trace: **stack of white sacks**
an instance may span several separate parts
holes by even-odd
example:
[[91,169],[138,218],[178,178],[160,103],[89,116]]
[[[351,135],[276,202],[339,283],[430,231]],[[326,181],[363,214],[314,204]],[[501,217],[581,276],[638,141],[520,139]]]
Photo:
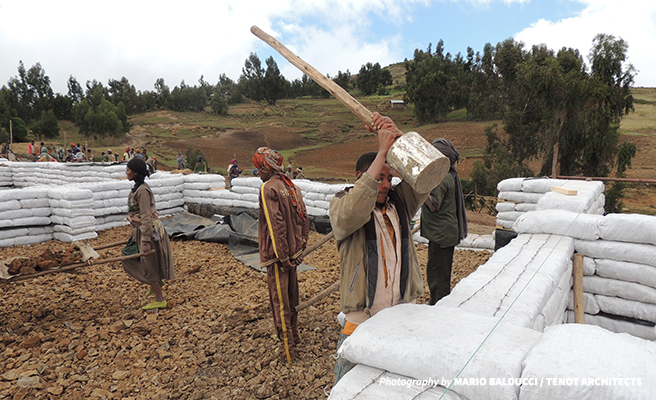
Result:
[[53,227],[53,238],[60,241],[68,242],[89,239],[97,237],[94,213],[94,201],[93,192],[89,189],[83,188],[80,186],[57,186],[48,189],[48,196],[50,208],[50,220]]
[[158,212],[161,217],[176,214],[184,211],[183,206],[185,202],[183,191],[187,177],[208,176],[215,177],[217,176],[223,178],[219,175],[189,175],[173,174],[166,172],[158,172],[151,175],[147,182],[153,192]]
[[128,197],[132,186],[132,182],[125,180],[110,180],[88,185],[93,194],[93,211],[95,219],[96,231],[127,225],[128,223],[125,219],[128,209]]
[[[656,217],[623,214],[606,216],[559,210],[524,212],[511,227],[520,234],[455,287],[451,294],[432,307],[424,305],[406,305],[384,310],[358,327],[340,350],[340,355],[360,365],[342,379],[333,390],[330,398],[364,399],[368,398],[395,399],[439,398],[450,384],[450,390],[444,398],[465,399],[556,399],[604,398],[651,399],[656,391],[656,381],[652,376],[656,366],[655,319],[656,310]],[[567,308],[572,287],[572,259],[575,251],[585,254],[586,325],[569,323]],[[621,320],[607,314],[632,318],[631,322]],[[591,314],[600,311],[608,315],[602,316]],[[614,323],[601,323],[600,318]],[[639,326],[627,328],[628,323]]]
[[54,185],[69,184],[92,183],[105,180],[125,178],[125,165],[118,164],[112,165],[100,163],[68,163],[46,162],[13,162],[11,165],[13,184],[16,187],[27,187],[37,185]]
[[[496,187],[499,191],[498,198],[505,201],[498,202],[496,206],[497,213],[497,225],[510,230],[515,220],[525,212],[536,210],[565,210],[579,213],[594,214],[600,215],[604,213],[605,198],[604,193],[604,184],[599,181],[578,181],[543,178],[512,178],[501,181]],[[576,195],[568,195],[550,190],[554,186],[578,191]]]
[[51,213],[48,196],[48,187],[36,187],[20,190],[0,190],[0,226],[4,229],[0,229],[0,247],[6,247],[16,245],[27,245],[52,239],[53,229],[50,218]]
[[12,173],[11,168],[6,165],[7,164],[0,164],[0,187],[3,187],[12,186],[13,182]]

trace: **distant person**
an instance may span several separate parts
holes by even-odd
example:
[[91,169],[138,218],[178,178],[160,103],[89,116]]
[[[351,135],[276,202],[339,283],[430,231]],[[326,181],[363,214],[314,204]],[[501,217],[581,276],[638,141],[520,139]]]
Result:
[[108,149],[107,153],[107,157],[109,162],[117,161],[116,158],[116,154],[113,153],[111,149]]
[[142,152],[144,159],[144,161],[148,162],[149,156],[147,154],[147,149],[144,148]]
[[297,307],[299,303],[299,292],[297,276],[297,267],[302,261],[301,256],[307,245],[309,234],[309,219],[300,189],[295,186],[291,180],[284,175],[283,158],[279,152],[265,147],[259,147],[253,157],[253,163],[260,173],[263,183],[260,189],[259,202],[258,235],[261,267],[266,267],[269,296],[277,338],[282,341],[282,348],[278,348],[278,354],[290,364],[295,358],[295,348],[301,341],[298,331]]
[[456,167],[459,160],[459,153],[453,144],[447,139],[439,138],[432,142],[433,146],[450,160],[450,170],[436,188],[431,191],[422,207],[421,216],[421,236],[429,240],[428,257],[426,268],[426,277],[430,292],[429,304],[433,305],[442,298],[450,294],[452,265],[455,246],[467,236],[467,223],[464,198]]
[[45,149],[45,153],[48,153],[48,149],[47,148],[44,144],[44,142],[40,142],[40,145],[39,154],[43,154],[44,153],[44,149]]
[[127,162],[131,160],[130,152],[130,148],[128,147],[127,147],[123,155],[123,161],[125,161]]
[[67,162],[72,162],[75,160],[75,156],[72,150],[71,149],[67,149],[67,154],[64,161]]
[[252,175],[258,177],[260,176],[259,173],[258,169],[256,167],[254,170],[253,168]]
[[287,167],[287,172],[286,170],[285,174],[289,179],[294,179],[295,177],[292,167],[290,163]]
[[185,160],[184,156],[180,150],[177,156],[177,169],[180,170],[184,169],[185,167]]
[[108,162],[109,160],[109,156],[104,153],[106,152],[101,152],[101,158],[103,162]]
[[303,173],[302,167],[297,167],[295,171],[295,179],[305,179],[305,177]]
[[2,155],[6,157],[7,157],[8,154],[10,150],[10,143],[8,140],[3,146],[1,152]]
[[236,159],[232,159],[231,162],[228,173],[229,177],[229,186],[231,189],[232,185],[232,180],[239,177],[242,172],[242,169],[240,168]]
[[37,156],[38,153],[37,152],[36,147],[34,143],[34,140],[32,140],[28,145],[28,154],[33,156]]
[[86,154],[86,158],[85,156],[86,161],[93,162],[94,160],[94,155],[93,157],[91,149],[87,149]]
[[198,173],[204,173],[208,172],[208,167],[206,162],[201,155],[197,155],[197,163],[195,168],[195,172]]
[[144,160],[145,163],[145,159],[140,149],[136,149],[133,156],[131,157],[134,158]]
[[151,173],[154,173],[156,170],[157,172],[157,158],[155,157],[150,157],[146,162],[147,166],[148,166]]

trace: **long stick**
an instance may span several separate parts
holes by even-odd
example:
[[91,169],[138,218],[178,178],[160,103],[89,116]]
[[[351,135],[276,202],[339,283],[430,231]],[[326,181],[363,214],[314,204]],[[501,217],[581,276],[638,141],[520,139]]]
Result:
[[116,242],[103,245],[96,247],[93,248],[95,251],[113,247],[120,245],[127,244],[128,242],[127,240],[123,240],[125,241]]
[[332,230],[330,233],[326,235],[318,241],[314,243],[309,247],[305,249],[301,256],[303,258],[320,247],[328,241],[334,237],[334,233]]
[[584,323],[585,317],[584,312],[583,279],[583,254],[579,253],[574,254],[573,273],[573,291],[574,307],[575,323]]
[[313,297],[307,301],[300,304],[296,307],[296,311],[300,311],[314,304],[327,297],[339,288],[340,280],[338,280],[329,287]]
[[371,127],[372,123],[372,112],[366,108],[341,87],[297,56],[278,41],[260,29],[256,26],[251,26],[251,32],[256,36],[271,46],[291,63],[311,78],[318,84],[328,91],[339,100],[362,120]]
[[5,280],[0,280],[0,283],[11,282],[15,282],[27,280],[40,276],[54,273],[63,272],[75,269],[84,266],[98,265],[107,263],[120,261],[137,258],[153,254],[156,250],[152,250],[147,253],[140,253],[133,255],[116,257],[107,259],[95,260],[91,259],[84,263],[80,263],[74,264],[59,268],[50,270],[42,271],[36,273],[24,275],[19,276]]

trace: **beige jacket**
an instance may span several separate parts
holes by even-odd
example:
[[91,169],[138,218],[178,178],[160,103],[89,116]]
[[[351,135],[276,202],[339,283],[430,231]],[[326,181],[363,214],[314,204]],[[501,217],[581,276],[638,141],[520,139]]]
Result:
[[[367,319],[381,308],[373,306],[379,304],[377,290],[379,280],[384,279],[378,272],[381,268],[380,232],[375,232],[381,227],[372,220],[376,203],[378,182],[365,173],[348,192],[341,192],[335,195],[330,204],[330,220],[340,254],[340,303],[342,311],[348,314],[355,311],[363,311]],[[410,234],[409,221],[426,199],[427,194],[420,194],[414,191],[409,184],[403,181],[390,191],[389,200],[394,202],[398,219],[395,231],[400,233],[397,237],[397,250],[396,255],[399,259],[398,283],[398,291],[400,302],[409,303],[423,294],[423,281],[415,246]],[[392,291],[392,305],[395,296]]]

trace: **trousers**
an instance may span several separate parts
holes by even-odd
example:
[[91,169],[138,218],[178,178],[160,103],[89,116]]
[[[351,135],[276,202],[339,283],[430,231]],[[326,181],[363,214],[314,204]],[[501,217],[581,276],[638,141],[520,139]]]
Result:
[[430,290],[430,299],[429,304],[433,305],[442,298],[450,294],[452,265],[455,246],[449,247],[440,247],[440,244],[430,241],[428,251],[428,259],[426,269],[427,282]]
[[299,291],[296,267],[283,271],[279,262],[277,262],[267,267],[267,279],[270,304],[272,312],[274,325],[278,337],[282,342],[281,354],[289,362],[293,361],[295,357],[295,346],[300,343],[300,337],[298,331],[298,317],[296,308],[299,303]]

